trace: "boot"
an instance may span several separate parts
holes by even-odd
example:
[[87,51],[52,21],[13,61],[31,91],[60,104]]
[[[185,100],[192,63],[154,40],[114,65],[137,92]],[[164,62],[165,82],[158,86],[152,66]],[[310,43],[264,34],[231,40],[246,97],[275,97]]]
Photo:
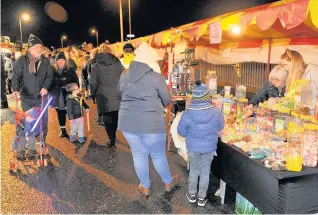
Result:
[[80,144],[84,144],[86,142],[85,137],[79,137],[79,142]]
[[150,189],[149,188],[145,188],[140,184],[138,185],[138,189],[144,196],[148,197],[150,194]]
[[69,137],[67,133],[65,128],[61,128],[60,138],[68,138]]
[[70,136],[70,139],[69,139],[71,143],[75,143],[76,141],[75,136]]
[[98,116],[97,121],[98,124],[100,124],[101,120],[101,116]]
[[111,139],[107,144],[108,148],[116,148],[116,139]]
[[178,174],[177,174],[173,176],[173,182],[169,184],[165,184],[165,191],[167,192],[171,192],[174,187],[179,183],[180,179],[180,175]]

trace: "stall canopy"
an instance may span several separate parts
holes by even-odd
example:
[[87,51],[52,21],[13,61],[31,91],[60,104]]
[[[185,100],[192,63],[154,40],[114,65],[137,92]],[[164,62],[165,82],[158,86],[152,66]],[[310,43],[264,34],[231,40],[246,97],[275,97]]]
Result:
[[[216,52],[225,51],[228,49],[254,49],[267,48],[269,44],[273,47],[298,46],[298,45],[315,47],[317,52],[318,38],[318,0],[286,0],[238,11],[225,14],[215,17],[195,22],[161,32],[148,36],[136,39],[131,41],[136,47],[143,41],[149,42],[153,47],[160,48],[176,44],[185,40],[191,45],[201,48],[199,55],[203,57],[202,51],[206,55],[207,50],[212,56]],[[124,44],[122,43],[112,44],[114,52],[119,52]],[[261,60],[255,61],[264,61],[263,56]],[[231,61],[224,60],[228,63]],[[219,56],[223,58],[227,56]]]

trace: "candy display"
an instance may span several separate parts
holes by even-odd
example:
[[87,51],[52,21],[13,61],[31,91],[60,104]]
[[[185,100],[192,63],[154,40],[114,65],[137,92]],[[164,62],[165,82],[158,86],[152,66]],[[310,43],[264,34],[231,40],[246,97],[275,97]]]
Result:
[[301,135],[297,134],[298,135],[294,135],[288,139],[288,145],[286,155],[286,166],[288,171],[293,171],[298,172],[302,170],[302,140]]
[[237,85],[236,88],[236,93],[235,97],[238,99],[246,98],[246,86],[242,85]]
[[232,98],[231,96],[224,96],[223,103],[223,113],[228,116],[234,111],[236,114],[236,108],[235,103]]
[[287,124],[289,125],[287,125],[287,129],[290,133],[294,134],[292,133],[302,133],[303,131],[303,122],[302,118],[297,112],[293,111],[292,111]]
[[250,150],[249,154],[251,155],[250,158],[255,159],[263,159],[266,155],[265,156],[265,151],[259,148],[254,148]]
[[[221,109],[225,120],[225,129],[220,133],[220,137],[223,142],[239,148],[246,153],[249,154],[251,159],[261,160],[267,168],[274,170],[295,171],[302,171],[303,166],[308,167],[317,167],[318,163],[318,119],[318,109],[315,117],[313,114],[308,95],[312,93],[304,86],[308,86],[308,81],[297,81],[292,85],[292,90],[287,92],[287,97],[281,98],[270,98],[266,101],[253,108],[249,106],[246,97],[246,87],[243,85],[238,85],[236,89],[236,97],[230,96],[230,87],[224,87],[224,96],[216,94],[212,97],[212,101],[215,106]],[[305,92],[307,96],[303,96]]]
[[309,167],[316,167],[318,162],[318,125],[310,123],[306,124],[304,124],[305,132],[304,131],[303,144],[303,165]]
[[275,117],[274,126],[274,130],[277,134],[278,133],[282,130],[287,129],[288,119],[290,115],[290,110],[287,108],[281,108],[278,113]]
[[208,71],[208,75],[206,77],[206,84],[210,90],[211,95],[213,95],[217,93],[217,80],[216,71]]
[[266,109],[265,115],[266,117],[266,130],[270,132],[273,132],[274,130],[274,126],[275,122],[274,120],[276,116],[278,113],[278,111],[276,110]]
[[231,86],[224,86],[224,96],[230,96],[231,92]]
[[238,120],[242,120],[243,118],[243,114],[244,116],[243,112],[246,107],[247,107],[248,103],[248,99],[244,98],[239,98],[241,99],[237,99],[237,118]]
[[212,102],[213,106],[218,107],[221,111],[223,107],[223,100],[220,94],[214,94],[212,97]]
[[255,122],[257,132],[258,131],[263,131],[266,126],[266,111],[263,107],[263,104],[260,104],[257,108],[255,112],[256,113],[256,117]]

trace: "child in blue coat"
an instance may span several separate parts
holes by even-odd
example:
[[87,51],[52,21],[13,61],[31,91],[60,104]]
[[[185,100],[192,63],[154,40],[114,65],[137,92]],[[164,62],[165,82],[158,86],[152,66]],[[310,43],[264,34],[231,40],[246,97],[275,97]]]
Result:
[[[183,114],[178,126],[178,134],[186,138],[186,144],[188,152],[190,167],[189,180],[188,178],[189,188],[188,192],[186,195],[188,199],[191,203],[195,203],[198,198],[198,206],[205,206],[207,201],[206,196],[209,183],[209,177],[211,164],[217,147],[219,133],[224,127],[224,119],[220,110],[212,105],[212,102],[209,90],[201,81],[197,81],[193,91],[192,99],[189,107]],[[197,192],[198,180],[200,176],[199,190]]]

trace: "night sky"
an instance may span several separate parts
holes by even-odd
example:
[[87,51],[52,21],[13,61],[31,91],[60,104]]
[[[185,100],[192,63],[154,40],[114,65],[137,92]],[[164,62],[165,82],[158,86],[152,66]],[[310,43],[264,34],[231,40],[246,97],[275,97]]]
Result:
[[[65,33],[68,37],[68,44],[74,44],[78,45],[85,41],[96,43],[95,36],[90,34],[89,29],[94,26],[98,29],[100,43],[107,39],[112,43],[120,40],[119,15],[119,0],[55,0],[68,12],[68,20],[64,23],[59,23],[50,18],[45,11],[44,6],[49,1],[43,0],[1,0],[1,35],[10,36],[12,40],[16,40],[19,35],[19,27],[18,16],[23,11],[29,11],[32,16],[32,21],[28,23],[23,23],[23,37],[25,43],[29,33],[34,33],[44,42],[47,47],[54,46],[60,46],[60,36]],[[171,27],[175,27],[195,21],[215,16],[229,12],[256,6],[267,3],[274,2],[274,0],[131,0],[132,12],[132,30],[136,37],[144,36],[165,30]],[[128,35],[128,0],[123,0],[124,24],[125,35]]]

